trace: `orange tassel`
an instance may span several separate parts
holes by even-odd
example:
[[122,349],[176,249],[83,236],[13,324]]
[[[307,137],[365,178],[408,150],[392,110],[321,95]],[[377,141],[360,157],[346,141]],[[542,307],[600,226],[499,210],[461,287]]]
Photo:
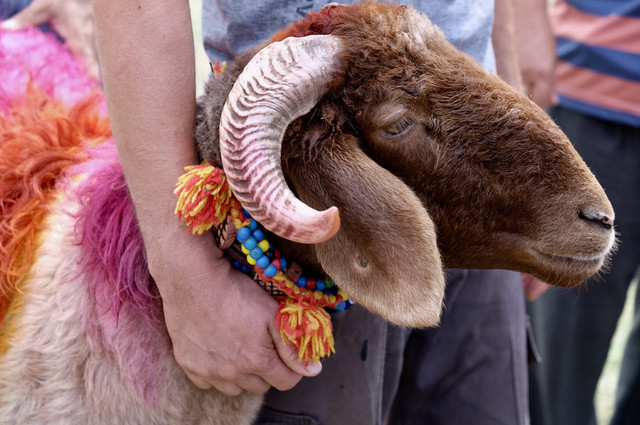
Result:
[[231,208],[237,203],[226,180],[223,170],[207,164],[185,167],[186,173],[180,178],[174,193],[179,197],[175,212],[181,220],[185,221],[190,231],[194,234],[202,234],[210,228],[223,222],[226,218]]
[[331,320],[329,314],[322,308],[304,301],[295,300],[287,297],[280,304],[276,319],[283,341],[292,345],[299,350],[299,361],[318,363],[321,358],[335,352]]

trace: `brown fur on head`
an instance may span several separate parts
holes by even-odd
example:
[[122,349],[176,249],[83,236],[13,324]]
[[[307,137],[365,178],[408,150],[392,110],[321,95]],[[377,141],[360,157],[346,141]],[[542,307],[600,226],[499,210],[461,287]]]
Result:
[[[336,204],[343,224],[336,237],[312,247],[279,240],[285,250],[312,266],[326,271],[360,303],[393,322],[413,326],[425,326],[437,322],[443,293],[440,253],[446,267],[507,268],[531,273],[555,285],[576,285],[599,270],[613,242],[613,210],[602,189],[558,127],[540,108],[495,76],[489,74],[448,43],[440,31],[415,9],[381,3],[366,2],[352,6],[329,8],[276,35],[275,41],[290,36],[331,33],[345,41],[339,58],[343,68],[337,81],[310,113],[290,123],[282,144],[282,170],[292,190],[307,204],[320,210]],[[196,136],[199,148],[206,159],[220,166],[217,128],[222,105],[235,79],[255,52],[240,57],[224,77],[211,80],[200,103]]]

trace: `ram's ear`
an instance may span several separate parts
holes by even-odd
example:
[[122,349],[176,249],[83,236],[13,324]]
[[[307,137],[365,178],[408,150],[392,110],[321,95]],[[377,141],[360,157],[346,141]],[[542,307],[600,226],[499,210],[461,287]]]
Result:
[[317,255],[325,271],[358,303],[395,324],[413,327],[434,326],[439,321],[444,293],[444,279],[441,261],[436,241],[436,232],[431,218],[412,190],[396,177],[373,161],[358,148],[357,141],[350,136],[343,135],[341,143],[336,143],[330,153],[320,154],[312,161],[289,168],[299,198],[312,207],[321,209],[334,205],[338,207],[341,219],[341,227],[338,233],[327,241],[316,245]]

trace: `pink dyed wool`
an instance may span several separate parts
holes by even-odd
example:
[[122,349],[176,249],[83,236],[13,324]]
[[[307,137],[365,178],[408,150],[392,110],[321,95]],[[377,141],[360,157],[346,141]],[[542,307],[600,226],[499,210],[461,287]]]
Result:
[[46,34],[35,28],[29,28],[22,31],[10,31],[0,29],[0,113],[6,116],[11,109],[13,103],[24,95],[27,85],[30,83],[39,88],[56,100],[61,100],[69,107],[99,89],[98,83],[88,76],[84,66],[51,34]]

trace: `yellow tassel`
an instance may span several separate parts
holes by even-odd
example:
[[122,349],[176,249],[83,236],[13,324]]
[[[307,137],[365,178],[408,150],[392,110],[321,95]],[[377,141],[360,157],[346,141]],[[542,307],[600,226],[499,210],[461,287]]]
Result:
[[280,305],[278,310],[277,321],[283,341],[292,345],[299,350],[299,361],[318,363],[320,359],[334,353],[334,341],[330,316],[324,309],[303,301],[298,301],[287,297]]
[[179,219],[184,220],[193,234],[202,234],[213,226],[223,222],[231,209],[237,201],[233,196],[223,171],[211,165],[203,164],[198,166],[185,167],[186,173],[180,177],[174,192],[178,197],[175,213],[179,216]]

